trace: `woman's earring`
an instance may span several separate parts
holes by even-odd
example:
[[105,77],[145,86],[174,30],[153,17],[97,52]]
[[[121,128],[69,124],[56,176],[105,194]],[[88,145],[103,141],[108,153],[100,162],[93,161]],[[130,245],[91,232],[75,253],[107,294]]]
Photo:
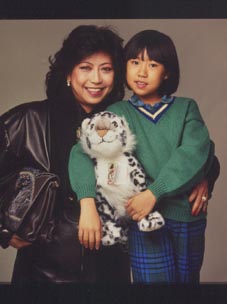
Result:
[[67,80],[67,85],[69,88],[71,84],[70,80]]

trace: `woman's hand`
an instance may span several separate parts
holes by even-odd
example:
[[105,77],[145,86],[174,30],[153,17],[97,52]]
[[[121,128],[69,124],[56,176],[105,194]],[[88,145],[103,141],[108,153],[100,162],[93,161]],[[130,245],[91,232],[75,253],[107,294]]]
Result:
[[31,243],[26,241],[20,238],[18,235],[14,234],[10,240],[9,243],[9,245],[17,249],[18,249],[29,246],[33,243]]
[[154,207],[157,200],[156,198],[150,190],[146,190],[142,192],[141,192],[130,199],[128,201],[125,206],[128,213],[131,216],[133,220],[138,221],[139,221],[151,212]]
[[189,197],[189,202],[192,203],[192,215],[197,216],[201,210],[205,213],[207,212],[208,196],[208,184],[207,180],[204,179],[202,182],[195,186],[191,193]]
[[81,211],[79,223],[79,232],[78,234],[80,242],[83,245],[87,248],[94,249],[94,248],[99,249],[102,235],[102,227],[101,223],[100,218],[97,211],[95,202],[94,198],[85,198],[80,201],[81,209]]

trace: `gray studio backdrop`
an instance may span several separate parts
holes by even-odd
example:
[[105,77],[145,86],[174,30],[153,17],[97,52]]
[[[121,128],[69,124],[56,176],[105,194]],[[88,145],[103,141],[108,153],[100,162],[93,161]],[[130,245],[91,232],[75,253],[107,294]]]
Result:
[[[144,29],[157,29],[171,36],[177,47],[181,69],[181,80],[177,95],[193,97],[198,103],[211,135],[216,144],[216,153],[221,163],[221,174],[216,184],[215,190],[209,205],[208,222],[206,234],[206,246],[205,257],[201,275],[202,282],[227,282],[227,222],[226,218],[227,210],[225,191],[226,184],[227,160],[225,137],[227,122],[226,123],[227,105],[227,20],[201,19],[190,20],[172,19],[166,19],[106,20],[0,20],[0,39],[1,43],[0,54],[0,115],[4,112],[15,105],[33,100],[39,100],[45,98],[44,78],[48,68],[48,56],[54,54],[60,47],[64,37],[77,25],[84,24],[111,25],[126,41],[135,33]],[[16,250],[10,248],[5,250],[0,249],[0,282],[10,282]]]

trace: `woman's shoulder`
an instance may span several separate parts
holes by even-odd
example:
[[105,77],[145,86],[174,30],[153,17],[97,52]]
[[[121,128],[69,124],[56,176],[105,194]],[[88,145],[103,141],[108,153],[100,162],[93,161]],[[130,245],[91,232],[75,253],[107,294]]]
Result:
[[42,100],[38,101],[35,101],[25,102],[14,107],[10,109],[0,116],[3,121],[8,119],[11,117],[20,117],[25,116],[30,114],[28,113],[32,113],[34,112],[39,113],[39,112],[41,113],[47,110],[48,106],[48,100]]

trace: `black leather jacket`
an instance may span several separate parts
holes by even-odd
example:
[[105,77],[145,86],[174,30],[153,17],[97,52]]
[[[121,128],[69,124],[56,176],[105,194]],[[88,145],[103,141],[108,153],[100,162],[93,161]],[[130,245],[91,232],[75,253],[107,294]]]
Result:
[[[80,125],[81,121],[86,115],[79,107],[69,103],[67,108],[58,101],[52,102],[48,100],[28,103],[20,105],[10,110],[1,116],[0,123],[1,123],[0,134],[1,138],[0,159],[0,179],[8,174],[24,167],[33,167],[43,171],[55,173],[60,177],[61,183],[59,194],[62,202],[75,200],[75,195],[71,189],[68,177],[68,159],[71,148],[77,140],[74,130]],[[78,210],[77,219],[79,215],[79,207]]]
[[[129,276],[129,268],[127,255],[117,248],[113,248],[109,254],[109,249],[101,249],[98,253],[83,249],[78,240],[77,234],[78,220],[80,212],[79,204],[76,200],[76,196],[71,189],[68,174],[68,160],[71,147],[77,142],[76,131],[82,121],[87,115],[83,110],[75,101],[67,101],[67,106],[65,101],[55,101],[45,100],[20,105],[12,109],[1,116],[0,123],[0,179],[4,179],[4,176],[18,169],[29,166],[56,174],[60,177],[60,186],[57,197],[56,208],[56,214],[57,222],[52,242],[41,246],[36,244],[18,250],[13,276],[13,280],[16,284],[24,282],[42,281],[55,282],[86,282],[103,281],[109,278],[114,279],[114,273],[110,274],[111,270],[109,265],[110,255],[114,253],[114,258],[119,260],[119,268],[114,262],[112,269],[116,274],[115,280],[119,283],[119,275],[124,282],[128,282]],[[108,267],[110,271],[109,274],[104,267]],[[106,274],[106,278],[101,278],[102,274]]]

